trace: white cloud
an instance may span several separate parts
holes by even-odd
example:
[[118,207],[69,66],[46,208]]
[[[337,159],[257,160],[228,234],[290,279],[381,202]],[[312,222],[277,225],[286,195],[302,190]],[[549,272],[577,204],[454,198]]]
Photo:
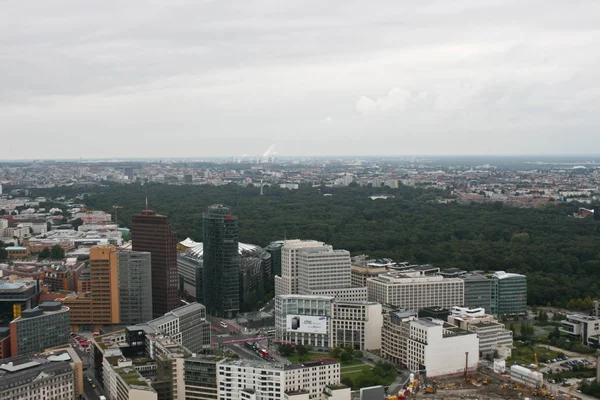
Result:
[[356,110],[360,113],[365,115],[393,111],[401,111],[405,110],[408,101],[410,97],[410,93],[408,91],[398,88],[394,88],[385,96],[374,100],[363,95],[356,103]]

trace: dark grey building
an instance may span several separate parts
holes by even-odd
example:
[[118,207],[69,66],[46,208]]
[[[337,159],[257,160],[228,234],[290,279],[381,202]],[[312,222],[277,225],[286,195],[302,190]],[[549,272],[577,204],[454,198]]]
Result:
[[70,309],[57,302],[46,302],[33,309],[28,309],[23,311],[20,317],[14,320],[10,323],[11,347],[11,356],[26,355],[42,352],[46,349],[62,345],[68,344],[70,339]]
[[119,251],[118,257],[119,294],[120,312],[120,323],[129,325],[146,322],[152,319],[153,315],[152,304],[152,282],[151,259],[151,253],[147,252],[129,251]]
[[[190,351],[196,353],[211,349],[211,332],[210,323],[206,319],[206,309],[204,305],[197,303],[192,303],[166,313],[164,316],[155,319],[143,325],[147,325],[156,331],[167,335]],[[127,328],[132,330],[136,326]]]
[[503,271],[497,271],[493,274],[492,281],[492,315],[501,316],[507,314],[521,314],[526,312],[527,308],[527,283],[526,276],[514,273],[507,273]]
[[202,294],[202,289],[203,259],[191,252],[192,248],[189,252],[178,255],[177,261],[179,278],[180,291],[183,295],[183,297],[189,300],[194,300],[201,303],[204,301]]
[[226,318],[234,318],[240,310],[240,262],[238,252],[238,234],[239,230],[237,217],[233,216],[229,207],[221,205],[211,205],[203,215],[203,300],[209,315]]
[[476,274],[471,274],[463,277],[465,298],[463,306],[473,308],[481,307],[485,309],[486,313],[490,314],[493,312],[492,307],[492,280],[484,276]]
[[35,280],[29,281],[10,281],[0,280],[0,326],[6,326],[23,310],[37,307],[40,294],[39,281]]
[[281,276],[282,254],[282,248],[285,241],[276,241],[271,243],[263,249],[271,254],[271,273],[272,277],[276,276]]

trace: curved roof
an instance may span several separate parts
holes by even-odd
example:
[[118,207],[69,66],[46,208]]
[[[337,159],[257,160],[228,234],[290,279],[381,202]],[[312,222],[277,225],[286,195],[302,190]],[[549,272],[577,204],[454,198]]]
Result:
[[[256,252],[260,254],[262,250],[261,246],[251,244],[247,244],[239,242],[238,245],[238,255],[242,255],[247,252]],[[197,245],[191,248],[186,253],[197,258],[203,258],[203,243],[197,243]]]
[[199,242],[197,242],[192,239],[188,237],[184,240],[178,243],[188,248],[192,248],[202,244]]

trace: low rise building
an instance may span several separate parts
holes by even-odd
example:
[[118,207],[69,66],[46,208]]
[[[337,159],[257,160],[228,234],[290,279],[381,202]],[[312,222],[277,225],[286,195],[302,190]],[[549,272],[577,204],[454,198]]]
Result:
[[383,357],[397,364],[403,365],[412,371],[426,370],[429,377],[460,374],[464,372],[465,363],[470,371],[476,371],[479,359],[479,339],[475,333],[460,328],[442,321],[416,318],[415,313],[410,312],[393,312],[384,316],[384,323],[382,333],[382,346],[381,353]]
[[452,315],[448,317],[448,322],[459,327],[476,333],[479,339],[479,349],[481,354],[492,354],[500,348],[504,348],[510,351],[513,345],[513,331],[505,329],[505,325],[497,321],[493,316],[484,314],[482,315]]
[[63,306],[58,302],[46,302],[33,309],[23,310],[20,317],[17,318],[10,323],[11,356],[26,355],[41,352],[52,347],[68,344],[70,339],[70,327],[69,308]]
[[421,271],[414,271],[409,270],[401,272],[382,274],[375,278],[367,279],[368,300],[403,309],[414,310],[431,307],[451,308],[458,305],[463,305],[464,299],[464,281],[458,278],[446,278],[436,275],[426,275]]
[[312,346],[313,348],[325,350],[330,348],[330,326],[331,308],[335,297],[329,296],[287,295],[275,296],[275,334],[277,339]]
[[82,362],[73,349],[67,347],[63,349],[54,349],[50,352],[27,356],[14,357],[7,360],[0,367],[0,398],[4,400],[71,400],[80,399],[83,394],[83,381]]
[[600,319],[592,316],[577,314],[571,314],[573,315],[568,315],[566,320],[561,321],[560,331],[576,337],[585,345],[598,345],[600,337]]
[[301,364],[290,364],[286,365],[246,360],[225,360],[218,363],[218,380],[219,399],[269,400],[290,399],[299,395],[309,399],[321,399],[327,388],[333,389],[342,388],[340,382],[340,363],[328,361],[308,362]]
[[29,256],[29,251],[26,247],[18,246],[9,246],[5,248],[5,250],[7,252],[7,256],[9,260],[20,259],[27,259]]
[[388,272],[388,267],[385,265],[378,265],[368,264],[366,265],[352,265],[351,270],[351,283],[353,287],[366,287],[366,283],[367,279],[376,277],[381,274]]

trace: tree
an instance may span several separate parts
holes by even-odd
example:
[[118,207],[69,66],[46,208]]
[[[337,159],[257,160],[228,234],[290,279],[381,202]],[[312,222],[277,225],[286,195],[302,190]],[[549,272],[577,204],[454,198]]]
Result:
[[76,220],[71,221],[71,225],[73,226],[75,230],[77,230],[79,226],[83,225],[83,222],[81,218],[74,219]]
[[278,348],[279,353],[285,357],[287,357],[294,353],[294,347],[290,344],[280,344]]
[[303,357],[308,354],[308,350],[304,345],[300,344],[298,345],[296,345],[296,351],[300,357]]
[[64,249],[57,244],[57,245],[52,246],[51,250],[50,251],[50,258],[53,260],[60,260],[64,259],[65,255],[65,253]]
[[38,255],[38,259],[40,260],[49,259],[50,257],[50,248],[49,250],[46,246]]
[[337,347],[333,347],[329,352],[329,356],[336,359],[341,357],[342,352],[341,348]]
[[349,353],[345,351],[343,352],[342,353],[340,359],[342,363],[350,363],[353,359],[352,353]]

